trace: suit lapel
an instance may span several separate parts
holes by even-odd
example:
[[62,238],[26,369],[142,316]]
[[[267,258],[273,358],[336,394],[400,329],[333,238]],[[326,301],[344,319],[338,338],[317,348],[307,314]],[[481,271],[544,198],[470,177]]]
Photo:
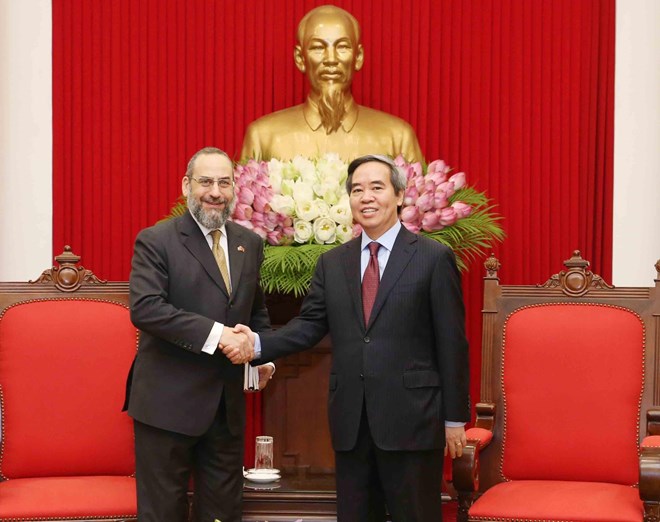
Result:
[[[245,260],[246,253],[242,228],[228,221],[226,224],[228,247],[228,254],[230,269],[231,285],[234,290],[238,289],[239,283]],[[232,291],[231,301],[236,292]]]
[[361,239],[358,237],[345,244],[344,251],[342,256],[343,262],[343,267],[348,285],[350,298],[355,310],[355,316],[359,318],[360,327],[364,329],[364,317],[361,294]]
[[416,251],[417,236],[402,226],[389,257],[386,267],[381,279],[367,329],[368,331],[373,324],[392,289],[411,260]]
[[188,211],[180,218],[179,227],[181,238],[183,244],[199,262],[217,286],[228,296],[228,293],[214,257],[205,237],[197,224]]

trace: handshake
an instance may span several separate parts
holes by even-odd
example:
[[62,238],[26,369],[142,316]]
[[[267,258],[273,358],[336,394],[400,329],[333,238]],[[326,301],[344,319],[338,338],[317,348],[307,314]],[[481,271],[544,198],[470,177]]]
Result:
[[234,364],[242,364],[247,363],[255,358],[254,345],[255,339],[255,335],[248,326],[239,324],[234,327],[225,326],[218,346],[226,357]]

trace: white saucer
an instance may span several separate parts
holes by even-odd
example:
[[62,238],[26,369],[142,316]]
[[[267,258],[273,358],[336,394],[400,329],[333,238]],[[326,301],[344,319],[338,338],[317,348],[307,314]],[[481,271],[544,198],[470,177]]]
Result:
[[277,473],[268,473],[261,472],[257,473],[247,473],[245,477],[247,480],[258,483],[266,483],[276,481],[282,477]]
[[278,469],[273,468],[269,469],[264,468],[262,469],[250,468],[243,473],[248,474],[280,474],[280,470]]

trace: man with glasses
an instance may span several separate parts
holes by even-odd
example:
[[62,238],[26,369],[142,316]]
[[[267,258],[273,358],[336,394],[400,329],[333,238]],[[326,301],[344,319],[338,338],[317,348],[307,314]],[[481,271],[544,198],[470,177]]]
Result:
[[[181,186],[190,211],[181,216],[142,230],[136,238],[130,281],[131,320],[140,331],[139,349],[128,378],[125,408],[134,420],[138,514],[140,522],[183,522],[188,520],[187,494],[190,476],[194,477],[193,513],[195,521],[237,522],[241,520],[243,443],[245,416],[242,366],[233,366],[218,347],[229,349],[236,361],[247,362],[253,358],[253,349],[244,334],[234,333],[232,326],[246,322],[253,330],[262,331],[271,327],[258,277],[263,256],[263,242],[258,235],[228,220],[235,202],[232,160],[219,149],[208,147],[197,152],[190,161]],[[259,371],[262,388],[275,368],[263,365]]]

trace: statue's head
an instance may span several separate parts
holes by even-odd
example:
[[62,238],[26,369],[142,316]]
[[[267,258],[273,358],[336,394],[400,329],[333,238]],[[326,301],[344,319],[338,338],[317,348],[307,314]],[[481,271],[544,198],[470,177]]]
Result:
[[362,69],[364,58],[363,50],[360,40],[360,29],[357,20],[347,11],[331,5],[323,5],[309,11],[302,19],[298,27],[297,42],[294,52],[294,57],[297,68],[306,75],[310,83],[312,97],[319,105],[319,110],[327,132],[332,132],[337,129],[344,115],[344,98],[350,91],[354,71]]

